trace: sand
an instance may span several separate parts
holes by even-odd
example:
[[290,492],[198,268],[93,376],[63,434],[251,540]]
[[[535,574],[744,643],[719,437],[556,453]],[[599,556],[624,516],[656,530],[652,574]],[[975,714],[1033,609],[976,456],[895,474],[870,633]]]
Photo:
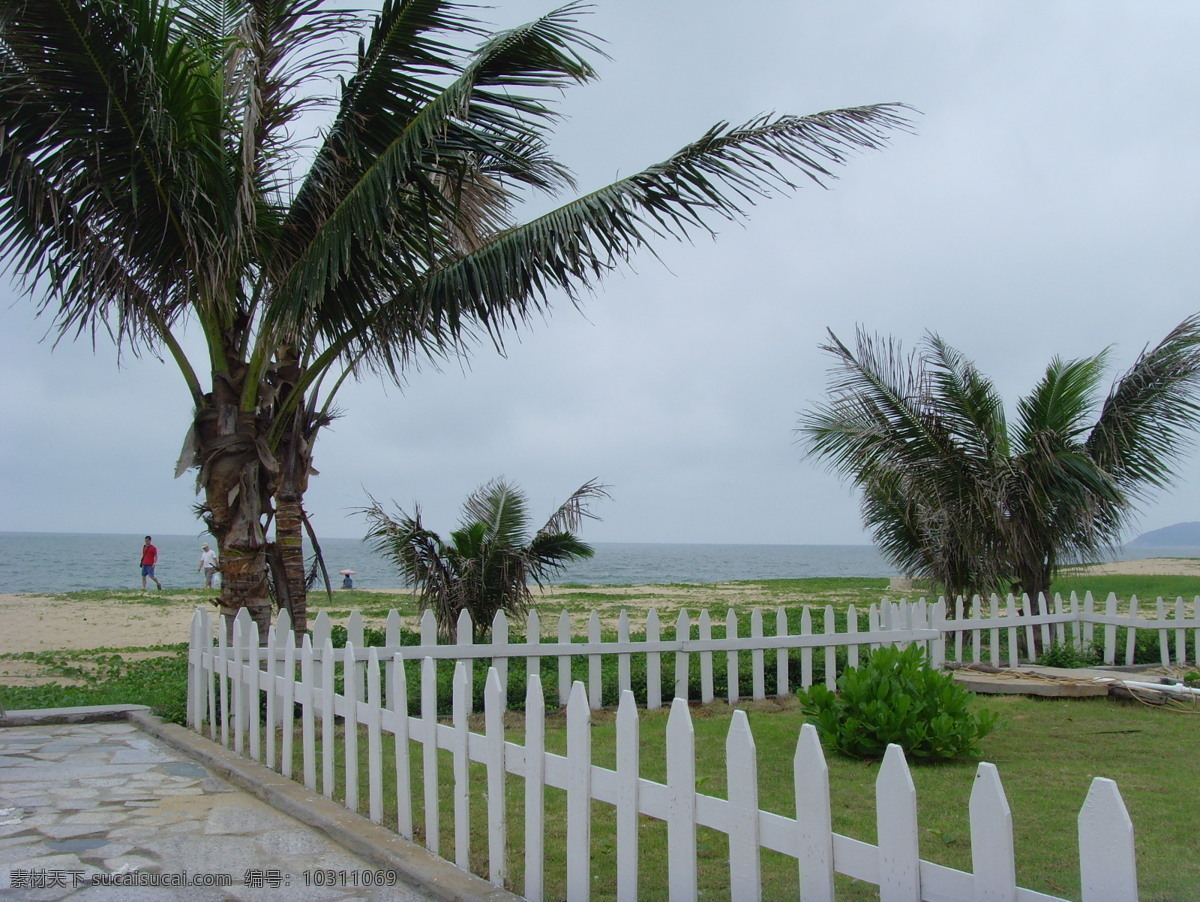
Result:
[[[110,601],[71,601],[28,595],[0,595],[0,655],[51,650],[138,647],[187,642],[190,621],[196,608],[195,597],[171,596],[169,592],[145,594],[144,601],[127,597]],[[659,607],[663,611],[673,611],[682,606],[722,610],[731,602],[754,604],[755,591],[740,584],[690,587],[596,587],[597,608],[606,609]],[[1200,559],[1159,558],[1094,565],[1079,570],[1099,574],[1167,575],[1200,575]],[[587,590],[575,589],[548,589],[543,596],[550,600],[557,594],[585,594]],[[545,622],[542,631],[548,634],[554,630],[553,622]],[[764,595],[763,604],[773,603]]]

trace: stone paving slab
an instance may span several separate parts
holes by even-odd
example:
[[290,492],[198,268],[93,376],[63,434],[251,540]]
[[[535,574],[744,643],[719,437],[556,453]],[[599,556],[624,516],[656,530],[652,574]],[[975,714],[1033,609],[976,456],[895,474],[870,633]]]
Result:
[[[282,900],[410,902],[425,899],[500,898],[500,891],[415,847],[410,856],[433,873],[415,875],[391,866],[387,851],[365,856],[345,847],[345,833],[296,818],[222,778],[219,762],[225,750],[217,746],[207,762],[146,732],[179,730],[178,742],[186,746],[196,734],[142,717],[141,721],[79,722],[75,718],[0,729],[0,898],[19,900],[185,900],[203,902]],[[366,835],[379,828],[343,808],[338,818],[357,830],[356,820],[367,824]],[[225,776],[246,768],[235,762],[227,765]],[[262,768],[264,782],[283,779]],[[436,892],[439,882],[452,888]]]

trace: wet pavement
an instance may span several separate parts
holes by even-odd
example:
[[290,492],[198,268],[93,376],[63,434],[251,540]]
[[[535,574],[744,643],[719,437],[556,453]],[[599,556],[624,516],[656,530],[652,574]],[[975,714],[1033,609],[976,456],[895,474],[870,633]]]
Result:
[[[40,724],[0,727],[0,898],[22,900],[379,900],[396,901],[492,897],[494,890],[466,874],[437,858],[393,835],[382,841],[385,852],[367,857],[349,850],[329,834],[374,836],[380,828],[337,806],[332,817],[352,831],[300,821],[217,775],[219,769],[152,735],[135,720],[92,723]],[[335,803],[303,796],[305,789],[264,771],[266,783],[287,783],[278,792],[298,799],[303,811]],[[418,869],[388,866],[407,855],[423,867]],[[157,725],[177,733],[185,744],[195,735],[171,725]],[[388,859],[387,845],[400,844],[402,857]],[[216,762],[229,752],[214,745]]]

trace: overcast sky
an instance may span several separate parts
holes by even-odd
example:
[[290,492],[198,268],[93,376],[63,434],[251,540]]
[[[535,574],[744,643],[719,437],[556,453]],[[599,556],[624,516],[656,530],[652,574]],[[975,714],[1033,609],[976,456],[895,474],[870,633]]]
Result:
[[[662,263],[643,255],[632,272],[614,277],[578,312],[566,303],[510,341],[505,359],[482,347],[467,367],[414,373],[403,388],[358,383],[339,395],[344,416],[320,440],[307,506],[324,536],[361,537],[367,493],[409,508],[418,501],[433,529],[451,530],[465,495],[501,474],[527,488],[539,518],[591,477],[610,484],[612,496],[583,534],[591,541],[833,544],[865,542],[854,490],[803,457],[793,432],[799,414],[823,397],[829,360],[817,349],[827,327],[849,340],[858,323],[913,345],[930,329],[969,355],[1012,401],[1030,388],[1052,356],[1085,356],[1112,345],[1113,376],[1200,305],[1196,244],[1200,231],[1200,4],[1103,0],[841,2],[666,0],[598,0],[589,27],[608,42],[600,82],[567,92],[555,149],[588,191],[664,158],[716,122],[899,100],[920,110],[915,135],[897,134],[890,148],[855,157],[828,190],[811,187],[761,203],[744,226],[724,225],[716,241],[659,246]],[[188,394],[172,363],[117,355],[111,344],[41,342],[49,323],[4,285],[0,322],[0,531],[195,533],[193,479],[171,477],[189,418]],[[1175,490],[1144,510],[1141,529],[1200,519],[1200,473],[1191,454]],[[504,25],[531,18],[553,4],[499,1],[489,16]]]

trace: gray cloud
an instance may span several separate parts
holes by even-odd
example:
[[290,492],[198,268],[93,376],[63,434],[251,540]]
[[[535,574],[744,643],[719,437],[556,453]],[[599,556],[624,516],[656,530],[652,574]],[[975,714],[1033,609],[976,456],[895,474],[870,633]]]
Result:
[[[716,242],[660,247],[662,264],[645,254],[576,312],[568,303],[510,340],[505,359],[481,347],[469,367],[415,372],[403,390],[367,382],[349,387],[339,401],[346,414],[322,439],[309,505],[326,535],[359,536],[363,522],[347,514],[371,494],[409,506],[418,500],[437,529],[452,526],[464,495],[500,473],[528,487],[537,511],[549,511],[582,481],[597,476],[614,488],[586,536],[597,541],[863,542],[854,493],[802,458],[791,433],[798,412],[823,395],[826,362],[816,348],[828,327],[848,337],[858,323],[914,343],[933,329],[971,356],[1013,398],[1026,391],[1050,357],[1089,354],[1111,344],[1117,370],[1200,305],[1195,257],[1200,181],[1192,158],[1200,140],[1200,65],[1192,47],[1200,12],[1194,5],[1105,2],[835,2],[660,0],[599,3],[590,27],[608,41],[602,81],[568,93],[556,148],[587,190],[661,159],[717,120],[898,100],[922,110],[916,136],[898,135],[891,149],[854,158],[826,191],[812,185],[759,205],[748,223],[724,225]],[[0,418],[0,530],[192,532],[190,479],[170,479],[189,411],[182,382],[168,363],[129,359],[118,373],[110,346],[40,346],[30,304],[0,309]],[[1191,460],[1178,488],[1145,512],[1146,529],[1197,518],[1200,483]],[[492,11],[504,23],[530,18],[548,7],[519,1]]]

